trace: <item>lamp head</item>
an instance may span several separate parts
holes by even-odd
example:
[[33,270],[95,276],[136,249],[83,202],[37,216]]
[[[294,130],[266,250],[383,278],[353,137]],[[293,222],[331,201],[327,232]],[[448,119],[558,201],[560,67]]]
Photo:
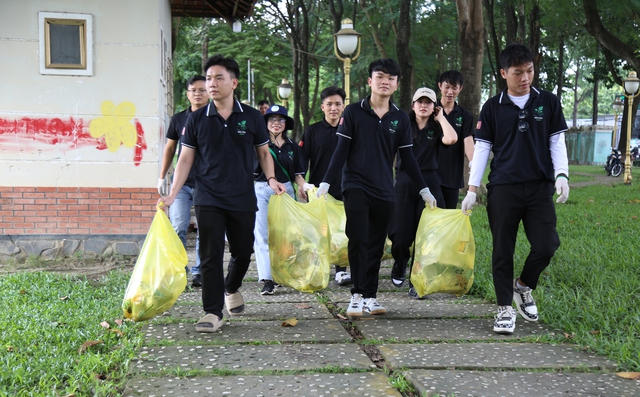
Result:
[[620,100],[619,98],[616,98],[612,105],[611,105],[614,112],[615,113],[619,113],[623,108],[623,104]]
[[283,78],[281,84],[277,86],[278,88],[278,93],[282,99],[288,99],[291,94],[293,86],[290,84],[287,78]]
[[349,56],[355,52],[358,46],[358,39],[362,35],[353,29],[353,21],[347,18],[342,21],[340,30],[334,34],[334,40],[336,40],[337,46],[340,52],[345,55]]
[[630,71],[627,78],[623,82],[623,86],[625,90],[626,93],[633,96],[637,93],[639,88],[640,88],[640,79],[638,79],[637,74],[635,71]]

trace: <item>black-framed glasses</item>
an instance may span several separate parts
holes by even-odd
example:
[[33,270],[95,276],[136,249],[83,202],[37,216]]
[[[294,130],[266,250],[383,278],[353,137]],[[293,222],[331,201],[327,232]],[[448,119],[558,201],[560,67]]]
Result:
[[527,115],[528,117],[528,113],[526,109],[523,109],[519,111],[518,118],[519,118],[518,125],[518,130],[521,132],[525,132],[528,130],[529,126],[528,122],[526,120]]

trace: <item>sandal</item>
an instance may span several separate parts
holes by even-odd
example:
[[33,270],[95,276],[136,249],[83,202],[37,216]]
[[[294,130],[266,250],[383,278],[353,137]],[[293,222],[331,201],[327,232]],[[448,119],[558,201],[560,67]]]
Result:
[[239,315],[243,313],[245,308],[245,304],[244,300],[240,291],[235,291],[237,292],[231,293],[225,292],[225,304],[230,315],[234,316],[235,315]]
[[209,333],[217,331],[224,323],[219,317],[211,313],[208,313],[204,316],[197,322],[195,327],[197,332],[205,332]]

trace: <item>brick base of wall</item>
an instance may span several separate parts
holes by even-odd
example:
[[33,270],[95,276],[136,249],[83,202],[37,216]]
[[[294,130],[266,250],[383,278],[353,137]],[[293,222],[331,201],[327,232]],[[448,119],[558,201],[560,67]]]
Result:
[[155,188],[45,187],[0,187],[0,258],[35,255],[50,259],[72,255],[79,251],[104,255],[114,254],[137,255],[155,214],[158,195]]

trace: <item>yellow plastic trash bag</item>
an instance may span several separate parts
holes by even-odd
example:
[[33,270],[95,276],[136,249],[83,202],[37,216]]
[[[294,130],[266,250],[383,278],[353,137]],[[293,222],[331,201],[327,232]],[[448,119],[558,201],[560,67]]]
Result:
[[392,250],[392,244],[391,240],[387,237],[385,241],[384,249],[383,251],[383,255],[381,259],[382,261],[386,260],[393,259],[392,253],[391,248]]
[[330,234],[330,263],[336,265],[343,267],[349,267],[348,252],[348,239],[345,232],[346,226],[346,216],[344,208],[344,203],[327,194],[326,200],[317,200],[315,193],[317,189],[313,188],[308,193],[309,201],[323,201],[325,202]]
[[422,296],[433,293],[453,293],[459,296],[465,294],[471,288],[474,278],[475,245],[469,216],[464,215],[459,209],[433,209],[425,208],[421,216],[416,234],[415,247],[416,252],[411,273],[411,281],[418,295]]
[[311,293],[328,287],[330,274],[329,233],[326,210],[323,200],[316,200],[307,204],[297,202],[286,194],[272,196],[268,205],[269,245],[269,250],[273,280],[277,283],[301,291]]
[[127,287],[122,305],[124,316],[135,321],[144,321],[162,313],[171,308],[185,288],[187,283],[187,277],[185,269],[188,259],[184,246],[174,230],[166,214],[158,207],[140,253],[138,257]]

